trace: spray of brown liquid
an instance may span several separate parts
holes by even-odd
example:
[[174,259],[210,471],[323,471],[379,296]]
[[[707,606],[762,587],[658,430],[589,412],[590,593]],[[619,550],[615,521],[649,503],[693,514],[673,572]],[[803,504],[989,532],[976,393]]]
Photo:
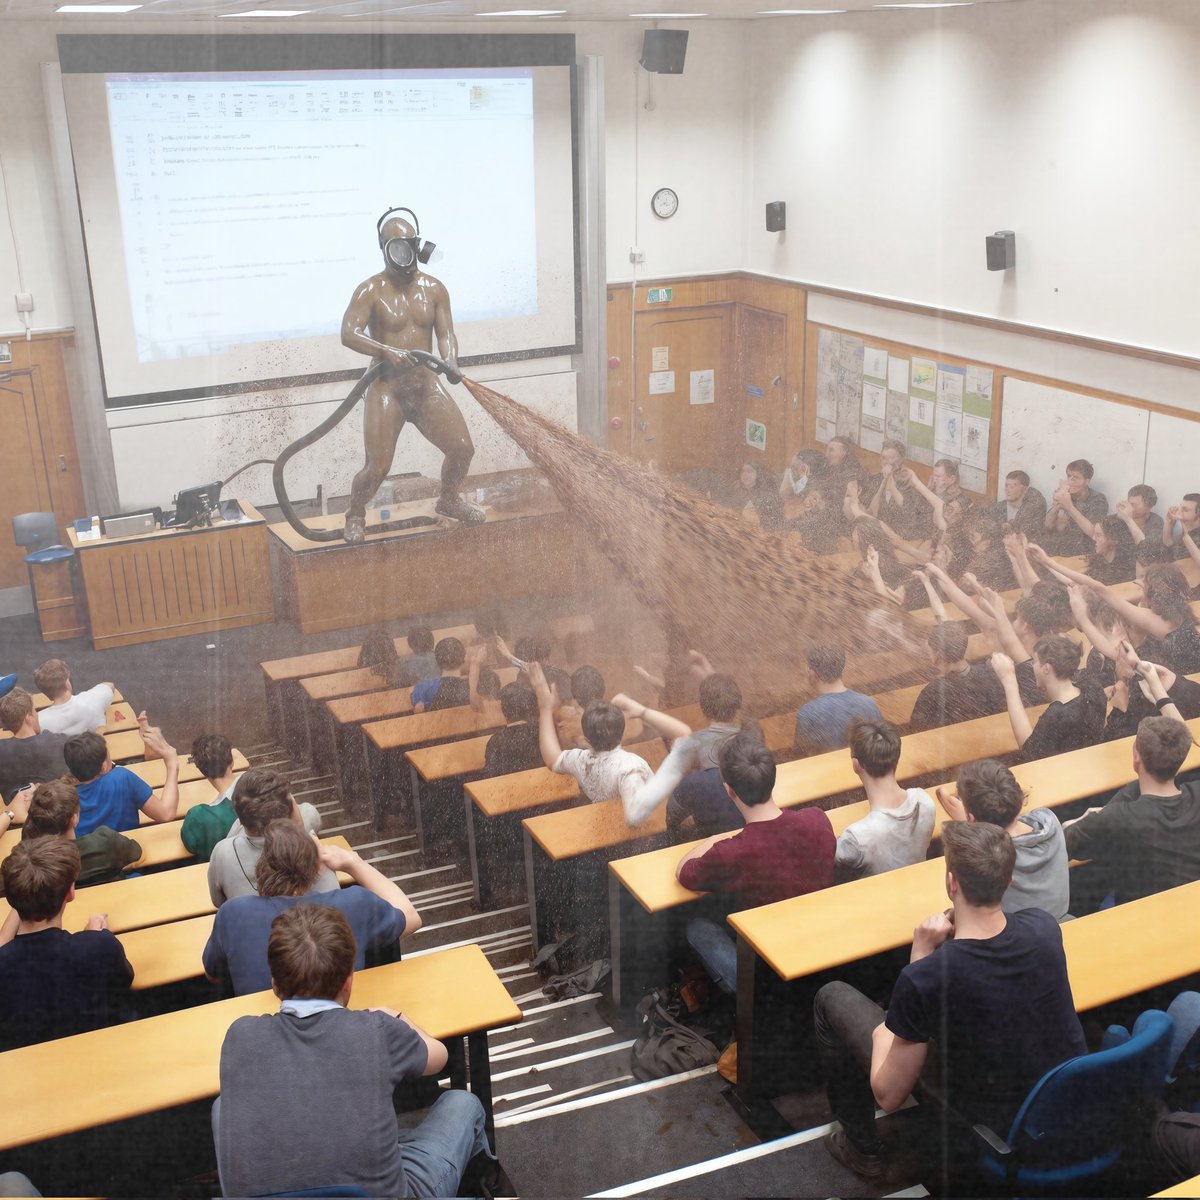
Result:
[[922,631],[904,614],[844,577],[842,570],[807,552],[797,539],[770,533],[741,521],[736,514],[634,462],[600,448],[506,396],[470,379],[463,380],[470,393],[547,479],[565,509],[675,638],[707,654],[717,670],[736,676],[751,709],[762,713],[802,692],[806,675],[804,652],[810,642],[834,642],[850,655],[892,651],[899,667],[912,665],[912,653],[925,644]]

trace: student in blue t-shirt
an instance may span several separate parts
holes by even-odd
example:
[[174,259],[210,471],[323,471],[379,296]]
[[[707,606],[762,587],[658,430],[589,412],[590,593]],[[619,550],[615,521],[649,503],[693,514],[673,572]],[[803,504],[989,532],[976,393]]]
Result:
[[469,683],[463,672],[466,656],[465,646],[458,638],[449,637],[439,640],[434,649],[434,658],[441,675],[436,678],[420,680],[412,689],[412,702],[415,711],[429,711],[466,705],[470,700]]
[[76,837],[83,837],[103,825],[118,832],[138,828],[139,813],[143,812],[154,822],[173,821],[177,815],[179,762],[177,751],[167,742],[160,729],[149,724],[146,712],[138,716],[139,727],[148,755],[162,758],[166,771],[166,778],[160,794],[156,795],[147,783],[134,773],[122,767],[113,765],[105,739],[92,731],[69,738],[62,749],[68,770],[74,778],[80,801],[80,819],[76,831]]
[[811,687],[817,692],[816,697],[802,706],[797,713],[794,742],[800,754],[804,756],[845,748],[849,745],[849,726],[854,719],[883,722],[883,715],[874,700],[864,694],[847,688],[842,679],[845,668],[845,653],[840,647],[829,644],[813,643],[806,652]]

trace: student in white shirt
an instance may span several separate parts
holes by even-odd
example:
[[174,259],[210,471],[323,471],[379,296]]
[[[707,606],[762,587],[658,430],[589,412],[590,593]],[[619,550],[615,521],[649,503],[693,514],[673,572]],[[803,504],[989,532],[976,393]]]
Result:
[[79,694],[73,693],[68,665],[60,659],[52,659],[40,665],[34,672],[35,685],[53,702],[39,716],[42,730],[72,736],[97,730],[106,724],[107,709],[113,702],[114,684],[110,682],[101,683]]

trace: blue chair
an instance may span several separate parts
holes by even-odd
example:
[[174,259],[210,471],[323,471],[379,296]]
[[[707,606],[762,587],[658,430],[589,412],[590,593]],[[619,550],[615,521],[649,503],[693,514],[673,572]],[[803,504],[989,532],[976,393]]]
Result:
[[973,1127],[982,1144],[981,1169],[987,1182],[1005,1187],[1008,1195],[1101,1194],[1087,1191],[1088,1184],[1111,1172],[1119,1163],[1127,1145],[1136,1143],[1145,1131],[1139,1114],[1147,1102],[1162,1096],[1174,1026],[1171,1017],[1157,1009],[1141,1013],[1130,1032],[1119,1026],[1110,1027],[1098,1052],[1071,1059],[1048,1072],[1033,1088],[1014,1119],[1006,1141],[983,1125]]
[[0,698],[8,694],[16,685],[18,676],[14,673],[10,673],[0,677]]

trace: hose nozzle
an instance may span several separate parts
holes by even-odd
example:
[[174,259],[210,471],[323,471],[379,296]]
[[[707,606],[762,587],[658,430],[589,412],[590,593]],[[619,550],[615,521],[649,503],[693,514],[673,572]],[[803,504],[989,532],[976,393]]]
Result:
[[443,359],[429,352],[418,350],[407,351],[411,358],[434,373],[443,375],[450,384],[459,384],[462,380],[462,374]]

